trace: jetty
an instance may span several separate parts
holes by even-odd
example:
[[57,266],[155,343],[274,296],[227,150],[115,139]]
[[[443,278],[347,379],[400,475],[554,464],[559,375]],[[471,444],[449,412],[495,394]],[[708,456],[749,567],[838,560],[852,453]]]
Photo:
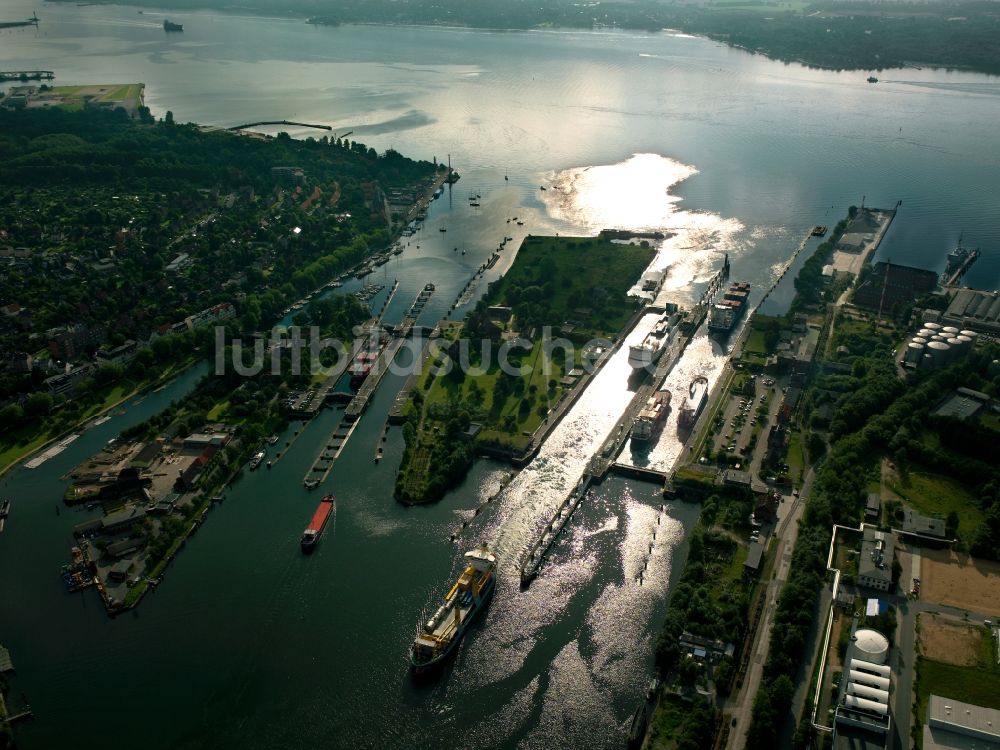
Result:
[[231,127],[226,129],[230,131],[236,131],[263,126],[284,125],[302,127],[332,131],[332,126],[317,124],[313,124],[284,120],[278,121],[259,121]]
[[39,22],[37,15],[34,12],[31,18],[19,21],[0,21],[0,29],[13,28],[32,26],[38,26]]

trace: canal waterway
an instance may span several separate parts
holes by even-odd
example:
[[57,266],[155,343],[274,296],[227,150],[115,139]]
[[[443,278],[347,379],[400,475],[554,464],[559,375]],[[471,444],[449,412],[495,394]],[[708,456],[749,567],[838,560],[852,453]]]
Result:
[[[164,583],[134,611],[110,621],[93,590],[67,596],[57,573],[86,510],[55,510],[67,482],[59,477],[109,438],[189,391],[202,370],[194,370],[83,436],[37,470],[19,469],[0,480],[0,496],[13,498],[11,517],[0,539],[0,641],[10,648],[36,719],[17,728],[24,748],[77,747],[215,748],[620,747],[652,663],[653,641],[698,508],[662,502],[652,485],[610,477],[582,504],[537,581],[521,593],[514,567],[553,508],[574,484],[630,399],[623,350],[601,372],[528,467],[493,502],[485,502],[512,473],[508,466],[479,460],[463,485],[433,506],[405,508],[392,501],[393,475],[403,450],[401,433],[391,429],[382,462],[372,462],[385,416],[406,375],[388,374],[325,485],[339,498],[335,522],[312,557],[301,556],[297,540],[319,497],[301,488],[301,479],[341,416],[330,409],[309,423],[274,469],[245,475],[168,568]],[[425,228],[369,280],[400,287],[384,318],[397,323],[426,282],[437,287],[419,323],[438,321],[504,236],[514,236],[469,303],[509,266],[517,243],[528,233],[591,233],[608,225],[668,231],[654,265],[668,269],[667,292],[682,304],[693,302],[728,253],[735,278],[751,281],[756,301],[779,276],[811,225],[834,225],[849,204],[903,205],[879,256],[939,270],[960,231],[984,253],[967,278],[970,285],[994,286],[1000,278],[1000,206],[993,199],[1000,145],[995,126],[999,80],[964,72],[888,71],[871,87],[862,74],[825,72],[772,62],[685,35],[602,31],[489,32],[439,28],[315,27],[293,20],[204,12],[170,13],[184,34],[163,34],[163,13],[126,6],[46,5],[39,28],[0,31],[0,68],[56,70],[58,84],[143,81],[153,114],[220,126],[284,119],[325,124],[375,147],[453,163],[463,178],[430,206]],[[405,653],[420,624],[457,573],[461,552],[484,540],[498,549],[501,581],[490,609],[440,679],[418,685],[409,679]],[[700,335],[667,380],[677,404],[694,375],[717,376],[725,351]],[[649,463],[666,469],[680,451],[673,415]],[[4,14],[27,18],[35,8],[24,0],[11,0]]]

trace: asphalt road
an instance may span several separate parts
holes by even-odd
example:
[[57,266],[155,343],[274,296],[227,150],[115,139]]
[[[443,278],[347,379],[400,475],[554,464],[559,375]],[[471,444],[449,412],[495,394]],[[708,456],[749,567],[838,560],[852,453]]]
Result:
[[728,721],[737,720],[730,733],[727,747],[736,750],[745,747],[745,736],[749,727],[754,698],[759,686],[768,653],[771,629],[773,625],[777,599],[789,573],[794,545],[798,535],[799,521],[805,508],[805,500],[812,486],[814,474],[810,471],[806,478],[798,498],[787,499],[782,508],[787,508],[779,521],[773,541],[777,563],[772,578],[766,583],[764,611],[753,642],[750,647],[752,655],[742,689],[729,703],[725,709]]

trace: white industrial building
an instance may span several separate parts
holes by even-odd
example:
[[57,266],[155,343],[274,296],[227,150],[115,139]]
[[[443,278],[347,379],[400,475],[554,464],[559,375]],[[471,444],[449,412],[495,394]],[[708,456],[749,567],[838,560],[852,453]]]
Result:
[[887,663],[888,659],[889,641],[882,633],[870,628],[859,628],[857,619],[853,622],[851,638],[844,662],[845,666],[840,685],[840,694],[835,714],[833,747],[855,747],[862,740],[865,747],[884,747],[887,742],[892,724],[889,706],[889,698],[891,687],[891,670]]
[[962,702],[932,694],[928,702],[927,721],[923,730],[923,750],[1000,750],[1000,711]]

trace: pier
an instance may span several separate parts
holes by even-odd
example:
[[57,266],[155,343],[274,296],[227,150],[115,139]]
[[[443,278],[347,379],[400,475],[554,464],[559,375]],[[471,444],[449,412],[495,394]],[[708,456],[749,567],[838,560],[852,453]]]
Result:
[[402,340],[394,337],[382,350],[358,391],[345,409],[344,420],[348,422],[356,422],[364,412],[371,398],[374,394],[381,380],[389,369],[390,364],[401,345]]
[[954,287],[958,285],[964,275],[980,256],[979,248],[971,250],[958,267],[945,281],[943,286],[948,287]]
[[230,127],[226,129],[230,131],[237,131],[262,126],[284,125],[302,127],[332,131],[332,126],[306,123],[284,120],[278,121],[261,121]]

